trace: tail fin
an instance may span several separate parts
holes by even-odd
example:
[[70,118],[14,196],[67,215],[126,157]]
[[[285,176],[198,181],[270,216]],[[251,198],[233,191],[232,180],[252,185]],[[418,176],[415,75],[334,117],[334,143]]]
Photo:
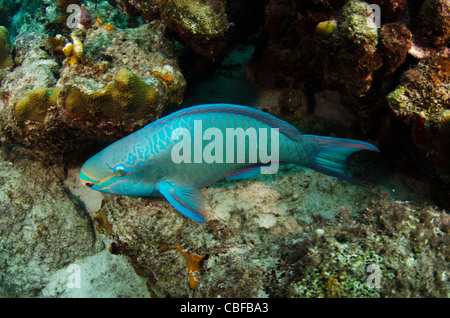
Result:
[[375,146],[369,143],[357,140],[309,135],[303,135],[307,137],[317,144],[319,150],[315,155],[313,159],[313,163],[308,166],[308,167],[325,174],[343,179],[351,183],[359,185],[359,183],[347,175],[345,169],[348,158],[354,153],[363,150],[375,151],[379,152],[379,149]]

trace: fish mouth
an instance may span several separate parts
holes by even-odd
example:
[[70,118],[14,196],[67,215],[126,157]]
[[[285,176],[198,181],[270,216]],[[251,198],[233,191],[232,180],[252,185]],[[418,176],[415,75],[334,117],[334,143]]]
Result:
[[90,188],[96,184],[91,182],[82,181],[84,184],[85,185]]
[[93,186],[98,184],[98,181],[91,178],[82,171],[84,170],[81,170],[80,173],[80,178],[83,184],[90,188],[94,187]]

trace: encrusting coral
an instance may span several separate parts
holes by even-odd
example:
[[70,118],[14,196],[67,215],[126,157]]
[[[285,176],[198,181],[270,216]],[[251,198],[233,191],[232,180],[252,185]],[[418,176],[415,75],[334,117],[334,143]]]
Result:
[[11,55],[11,53],[12,45],[9,38],[9,34],[7,30],[4,26],[0,26],[0,68],[4,68],[9,67],[13,65],[13,61]]
[[5,289],[24,297],[38,297],[42,288],[48,283],[51,276],[55,271],[79,259],[98,252],[101,242],[97,241],[92,229],[91,221],[83,212],[81,208],[65,190],[60,181],[64,174],[63,166],[50,165],[38,159],[33,151],[22,147],[17,147],[12,151],[0,150],[0,177],[2,181],[0,187],[0,273],[2,282],[0,292],[3,295]]

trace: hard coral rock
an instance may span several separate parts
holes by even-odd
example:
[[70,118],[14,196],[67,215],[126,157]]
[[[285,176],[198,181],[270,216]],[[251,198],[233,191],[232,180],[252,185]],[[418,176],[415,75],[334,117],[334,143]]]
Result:
[[418,65],[404,73],[399,86],[388,95],[389,106],[397,120],[403,122],[409,130],[411,140],[415,146],[414,150],[423,158],[422,167],[426,168],[431,166],[442,180],[450,180],[450,157],[448,156],[449,140],[446,134],[447,121],[449,120],[450,104],[450,54],[447,49],[420,61]]
[[[202,189],[205,199],[205,211],[206,223],[195,223],[179,213],[164,199],[149,199],[106,195],[99,213],[107,214],[107,223],[112,225],[112,252],[129,256],[140,274],[147,278],[149,288],[157,297],[186,297],[190,296],[203,297],[263,297],[272,296],[279,282],[278,273],[286,269],[283,265],[284,259],[298,255],[298,243],[313,219],[310,212],[315,211],[328,220],[338,213],[342,205],[353,205],[346,199],[350,190],[347,186],[327,176],[322,176],[312,171],[298,171],[292,170],[255,180],[232,182],[224,180],[206,189]],[[340,193],[339,199],[333,201],[320,197],[324,190]],[[367,191],[360,193],[362,201],[368,201]],[[106,223],[101,219],[99,226]],[[187,262],[191,257],[191,265]]]
[[416,35],[421,43],[425,45],[429,45],[435,47],[442,47],[447,45],[450,38],[450,3],[446,0],[426,0],[423,4],[421,10]]
[[[42,92],[54,86],[57,81],[56,75],[59,68],[58,64],[43,48],[48,40],[48,36],[43,34],[31,33],[19,36],[16,40],[16,54],[15,63],[18,66],[6,74],[1,83],[2,99],[0,103],[0,115],[8,121],[8,126],[14,126],[14,105],[17,105],[18,100],[22,98],[27,99],[37,97],[40,106],[34,109],[39,108],[41,113],[38,117],[42,120],[42,113],[45,106],[41,102],[46,98]],[[34,117],[36,114],[30,109],[34,108],[25,99],[18,110],[18,115],[25,120],[29,116]],[[41,89],[33,94],[30,93],[35,89]]]
[[[269,83],[275,86],[284,85],[289,85],[290,77],[300,81],[305,81],[308,77],[315,63],[312,50],[315,25],[325,20],[323,14],[316,15],[310,12],[305,8],[305,13],[301,4],[293,1],[284,1],[270,0],[266,6],[264,13],[264,28],[267,35],[267,48],[262,60],[258,65],[256,70],[257,74],[256,78],[258,83]],[[280,70],[282,75],[270,69],[270,65]],[[323,23],[321,27],[326,26]]]
[[285,270],[277,271],[277,277],[282,278],[275,290],[275,295],[281,297],[364,297],[449,297],[450,291],[447,279],[447,270],[449,262],[448,243],[450,239],[450,217],[446,213],[427,206],[419,208],[404,202],[390,202],[383,199],[373,203],[356,218],[352,218],[344,210],[336,220],[329,223],[312,225],[308,230],[309,236],[295,247],[299,252],[294,258],[286,257],[284,263]]
[[335,36],[326,38],[319,45],[319,52],[323,65],[326,85],[338,87],[342,87],[346,94],[354,98],[358,98],[365,95],[370,88],[373,78],[373,72],[380,68],[382,64],[381,55],[377,52],[378,38],[378,31],[375,24],[368,14],[368,4],[364,2],[350,0],[342,9],[337,21],[337,29],[335,32]]
[[[402,22],[406,22],[407,18],[408,18],[408,14],[411,8],[407,8],[409,4],[407,0],[372,0],[367,2],[370,4],[374,4],[379,6],[379,18],[381,18],[381,22],[383,23]],[[411,5],[412,8],[416,5],[420,5],[419,1],[418,4]]]
[[0,154],[0,275],[2,283],[1,289],[5,289],[18,296],[27,297],[40,296],[40,291],[44,288],[53,272],[72,262],[76,259],[92,254],[101,246],[96,244],[96,239],[90,221],[76,202],[65,190],[61,181],[64,177],[64,168],[51,166],[42,162],[28,150],[16,147],[7,154],[1,149]]
[[[84,44],[84,59],[89,62],[83,67],[78,67],[74,69],[66,67],[61,70],[60,84],[76,84],[88,89],[92,87],[102,88],[114,78],[121,69],[126,69],[149,82],[161,95],[164,103],[181,103],[186,83],[177,63],[173,47],[165,38],[164,31],[158,24],[147,24],[135,29],[115,30],[112,34],[104,31],[104,27],[96,30],[88,30]],[[165,81],[153,75],[155,71],[172,77],[171,85],[164,85]]]
[[181,39],[187,43],[196,53],[211,60],[224,55],[225,49],[228,44],[227,33],[231,25],[227,18],[225,11],[225,1],[212,0],[202,1],[198,0],[188,1],[181,0],[161,1],[156,0],[144,1],[119,0],[118,3],[126,12],[132,15],[139,12],[147,23],[160,18],[166,26],[179,35]]
[[384,75],[388,75],[393,74],[398,67],[404,63],[408,53],[412,46],[412,33],[402,24],[394,22],[395,23],[389,23],[383,24],[379,32],[380,42],[380,49],[383,59],[383,64],[380,70]]
[[[149,291],[156,297],[377,297],[413,296],[418,297],[433,296],[448,297],[450,291],[446,279],[446,272],[450,260],[447,247],[450,239],[450,218],[446,213],[427,206],[418,208],[403,202],[391,202],[384,199],[370,204],[355,216],[347,209],[336,209],[337,218],[333,219],[322,219],[316,215],[314,221],[304,222],[296,220],[298,211],[293,210],[304,200],[284,196],[280,204],[280,194],[257,198],[258,192],[250,199],[234,189],[222,189],[218,186],[207,189],[219,201],[208,214],[206,223],[194,223],[175,211],[165,200],[106,196],[100,212],[107,214],[107,222],[112,225],[112,253],[127,255],[131,258],[138,273],[147,278]],[[370,285],[368,267],[381,270],[381,280]],[[292,210],[286,214],[275,210],[290,209],[281,205],[292,205]],[[234,202],[225,207],[223,197]],[[207,196],[208,205],[215,201]],[[273,220],[266,220],[264,216],[271,216]],[[255,181],[249,185],[259,184]]]
[[197,0],[191,1],[177,0],[173,0],[165,10],[163,14],[170,22],[169,26],[178,31],[182,39],[190,45],[196,53],[206,57],[213,58],[218,55],[222,55],[227,43],[226,34],[230,26],[225,13],[225,1],[201,1]]

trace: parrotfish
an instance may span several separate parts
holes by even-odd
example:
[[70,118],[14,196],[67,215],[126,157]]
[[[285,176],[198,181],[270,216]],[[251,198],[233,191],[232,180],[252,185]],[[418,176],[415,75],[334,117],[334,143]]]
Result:
[[345,171],[347,159],[354,153],[361,150],[380,151],[377,147],[364,141],[302,134],[296,127],[270,114],[251,107],[228,104],[208,104],[186,108],[159,119],[110,145],[86,161],[81,169],[80,178],[84,184],[94,190],[111,194],[133,196],[164,196],[174,208],[190,219],[200,222],[205,222],[203,201],[200,189],[209,185],[223,178],[242,179],[254,177],[262,173],[274,173],[280,164],[297,164],[357,184]]

